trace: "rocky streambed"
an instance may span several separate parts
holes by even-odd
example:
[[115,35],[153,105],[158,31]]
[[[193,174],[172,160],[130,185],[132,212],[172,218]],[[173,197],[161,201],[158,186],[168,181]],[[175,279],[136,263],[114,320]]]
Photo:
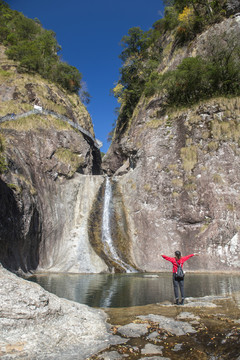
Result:
[[209,360],[240,359],[240,293],[235,293],[230,296],[208,296],[200,298],[187,298],[184,306],[176,306],[168,302],[125,308],[94,309],[84,305],[58,297],[46,291],[37,284],[24,280],[0,267],[0,358],[4,360],[16,359],[37,360],[74,360],[89,359],[93,360],[138,359],[170,359]]
[[106,310],[109,316],[109,323],[114,324],[111,329],[113,333],[126,339],[125,344],[111,346],[108,351],[102,352],[91,359],[98,359],[111,360],[127,358],[128,359],[172,359],[207,360],[240,359],[240,293],[237,293],[230,297],[226,296],[208,296],[200,298],[188,298],[184,306],[175,306],[169,303],[163,303],[131,308],[111,309]]

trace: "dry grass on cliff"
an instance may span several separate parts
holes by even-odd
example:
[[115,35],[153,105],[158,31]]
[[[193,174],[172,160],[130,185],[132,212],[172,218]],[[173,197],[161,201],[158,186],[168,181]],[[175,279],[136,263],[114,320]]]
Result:
[[211,99],[206,100],[202,100],[193,105],[189,108],[189,106],[185,105],[181,107],[180,106],[174,107],[174,106],[167,108],[167,114],[170,119],[176,119],[176,120],[183,115],[190,111],[193,115],[192,117],[191,115],[191,123],[193,119],[193,124],[194,122],[194,117],[196,121],[196,119],[194,115],[200,108],[205,108],[214,106],[218,106],[223,109],[226,115],[233,115],[240,111],[240,97],[233,96],[231,97],[226,97],[218,96],[220,97],[215,97]]
[[0,115],[0,117],[4,116],[8,114],[13,114],[11,113],[19,114],[33,110],[33,106],[31,104],[25,103],[17,103],[16,101],[12,100],[9,101],[1,102]]
[[4,82],[9,79],[12,75],[12,73],[8,71],[6,71],[0,68],[0,81],[1,83]]
[[77,154],[73,152],[69,149],[65,148],[58,148],[54,155],[55,156],[62,162],[68,165],[70,165],[71,169],[68,175],[71,176],[75,173],[80,166],[84,165],[85,159],[84,161],[84,157],[80,154]]
[[186,172],[190,172],[194,167],[196,164],[198,160],[197,151],[197,147],[192,145],[192,146],[187,147],[183,147],[181,150],[181,156],[183,167]]
[[42,129],[48,129],[53,128],[57,130],[70,130],[74,131],[76,129],[74,129],[67,123],[56,118],[52,116],[42,117],[44,116],[38,115],[30,115],[30,116],[15,120],[9,121],[7,121],[1,124],[1,128],[9,129],[13,129],[19,131],[23,131],[34,130],[39,131]]

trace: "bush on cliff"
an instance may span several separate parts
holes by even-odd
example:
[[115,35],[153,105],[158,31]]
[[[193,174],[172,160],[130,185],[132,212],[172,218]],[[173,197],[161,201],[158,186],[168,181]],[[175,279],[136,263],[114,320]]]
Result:
[[222,95],[224,96],[240,94],[240,70],[239,66],[240,60],[240,47],[238,44],[238,37],[225,39],[223,33],[218,37],[208,38],[207,58],[201,57],[200,56],[187,58],[183,60],[176,70],[169,71],[162,75],[155,72],[150,76],[144,91],[146,96],[151,96],[157,93],[165,92],[168,104],[177,105],[193,103],[201,99]]
[[67,90],[73,93],[78,93],[81,87],[81,74],[78,69],[68,64],[61,61],[58,53],[61,49],[56,40],[56,35],[53,31],[43,29],[38,19],[33,20],[26,17],[21,13],[11,10],[5,2],[0,0],[0,43],[8,47],[6,53],[9,58],[18,62],[18,71],[23,72],[38,73],[45,78],[50,80],[60,85]]
[[[161,90],[167,92],[172,102],[179,103],[186,103],[196,101],[205,95],[209,96],[218,92],[223,93],[236,92],[236,80],[234,60],[230,66],[231,61],[222,66],[219,61],[216,63],[199,58],[186,60],[180,65],[176,71],[168,73],[161,77],[157,70],[161,62],[162,52],[162,48],[161,44],[162,38],[166,31],[171,31],[174,38],[174,47],[192,39],[208,25],[222,20],[225,15],[225,10],[226,0],[164,0],[165,6],[164,17],[153,24],[153,29],[144,33],[139,27],[131,28],[128,33],[122,40],[123,50],[119,57],[124,62],[120,70],[120,79],[113,90],[113,94],[121,104],[118,120],[118,132],[124,130],[142,94],[149,96]],[[228,86],[219,73],[228,73]],[[222,72],[224,65],[227,69]],[[187,79],[190,75],[191,79]],[[232,84],[229,83],[233,80]]]
[[118,120],[119,126],[123,129],[127,123],[128,119],[130,119],[135,108],[144,90],[145,84],[150,75],[157,67],[161,58],[162,52],[162,46],[153,46],[156,39],[152,30],[145,32],[138,27],[134,27],[129,30],[127,35],[123,37],[122,42],[123,50],[119,57],[122,60],[123,64],[120,70],[121,77],[112,92],[121,104]]
[[[123,37],[122,44],[124,49],[120,55],[123,64],[120,70],[120,79],[113,90],[113,94],[121,104],[116,129],[118,133],[125,130],[142,95],[151,96],[157,93],[166,93],[169,104],[185,104],[192,103],[204,98],[219,95],[232,95],[239,94],[239,48],[236,39],[224,39],[226,33],[217,38],[209,39],[208,51],[200,57],[186,59],[178,66],[176,70],[167,72],[163,75],[158,74],[162,59],[162,42],[167,35],[173,38],[171,50],[191,40],[210,25],[220,21],[226,16],[226,0],[166,0],[164,17],[153,24],[153,29],[144,33],[140,28],[133,28],[129,30],[128,35]],[[223,46],[218,45],[224,41]]]

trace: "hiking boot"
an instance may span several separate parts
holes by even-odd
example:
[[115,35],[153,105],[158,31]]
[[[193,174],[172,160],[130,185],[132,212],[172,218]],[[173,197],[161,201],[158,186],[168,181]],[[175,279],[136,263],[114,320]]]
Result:
[[184,305],[184,299],[183,297],[180,303],[180,305]]
[[173,304],[178,305],[179,305],[179,299],[176,299],[175,303]]

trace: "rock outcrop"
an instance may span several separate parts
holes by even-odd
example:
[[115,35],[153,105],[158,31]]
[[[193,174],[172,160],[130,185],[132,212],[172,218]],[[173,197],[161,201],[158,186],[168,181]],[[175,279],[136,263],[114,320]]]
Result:
[[[0,186],[0,240],[1,246],[0,261],[5,267],[15,271],[21,270],[26,272],[38,269],[44,270],[52,268],[56,271],[97,272],[105,271],[107,268],[104,262],[95,254],[88,241],[87,221],[89,209],[96,193],[103,180],[101,176],[93,176],[101,174],[101,157],[99,149],[94,141],[94,135],[91,119],[86,109],[76,94],[70,94],[36,75],[19,74],[16,70],[16,64],[8,60],[4,54],[4,48],[0,46],[0,75],[1,79],[0,96],[1,105],[0,118],[12,113],[12,119],[6,121],[2,119],[0,127],[2,144],[4,149],[3,155],[7,165],[7,170],[1,175]],[[15,115],[24,114],[34,109],[34,105],[48,110],[50,115],[41,112],[31,114],[26,117],[16,118]],[[73,123],[81,126],[89,136],[82,132],[77,130],[67,122],[53,116],[51,112],[58,114]],[[70,258],[66,261],[66,253]]]
[[[239,232],[240,220],[239,178],[240,138],[239,128],[240,108],[240,98],[219,98],[203,101],[194,106],[176,111],[163,107],[164,99],[161,95],[150,99],[141,98],[127,127],[121,131],[117,123],[113,141],[103,163],[104,172],[114,175],[121,189],[125,206],[128,211],[128,221],[136,266],[143,270],[157,271],[169,268],[169,264],[161,260],[161,253],[173,256],[175,250],[181,250],[184,254],[198,252],[203,256],[189,260],[185,267],[193,269],[230,270],[240,268],[239,252],[240,248]],[[209,36],[216,36],[220,34],[240,34],[240,17],[238,16],[216,25],[202,34],[189,46],[172,53],[165,51],[161,71],[174,68],[186,57],[206,54]]]
[[19,278],[1,267],[0,270],[0,308],[1,312],[0,327],[0,355],[1,359],[18,359],[22,358],[27,359],[85,359],[99,351],[105,349],[111,344],[115,344],[119,342],[119,338],[114,339],[109,330],[109,326],[106,322],[106,316],[102,310],[92,309],[87,306],[62,299],[44,290],[38,285]]

